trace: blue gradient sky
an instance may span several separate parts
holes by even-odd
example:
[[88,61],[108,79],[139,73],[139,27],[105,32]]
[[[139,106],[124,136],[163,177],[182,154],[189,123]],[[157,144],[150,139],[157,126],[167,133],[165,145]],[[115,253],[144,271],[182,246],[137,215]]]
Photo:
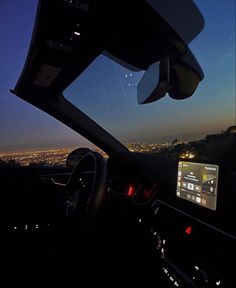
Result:
[[[217,132],[235,123],[235,0],[229,0],[199,0],[195,2],[203,14],[206,24],[204,31],[189,45],[202,67],[206,78],[201,82],[197,91],[192,98],[182,101],[171,100],[168,96],[153,104],[138,106],[135,96],[135,85],[140,77],[103,57],[99,57],[78,80],[73,83],[65,92],[66,97],[72,101],[115,136],[122,141],[144,140],[149,142],[170,140],[176,137],[189,139],[200,137],[205,134]],[[0,3],[0,34],[1,38],[0,73],[0,151],[19,150],[34,148],[60,147],[74,145],[84,145],[88,144],[82,137],[54,119],[13,95],[8,90],[14,87],[23,67],[29,45],[37,5],[37,1],[29,0],[1,1]]]

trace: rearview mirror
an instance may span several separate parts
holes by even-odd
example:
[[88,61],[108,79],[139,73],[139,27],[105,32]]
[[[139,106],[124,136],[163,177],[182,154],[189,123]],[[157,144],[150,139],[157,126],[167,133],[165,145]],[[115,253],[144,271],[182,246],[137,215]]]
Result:
[[182,59],[176,60],[171,60],[168,58],[163,59],[159,62],[154,63],[150,65],[144,74],[139,83],[137,87],[137,96],[138,104],[145,104],[150,103],[156,101],[165,96],[167,92],[171,98],[179,100],[187,98],[193,95],[199,83],[204,77],[203,73],[197,61],[189,49]]
[[169,90],[169,59],[167,58],[159,62],[154,63],[150,65],[146,71],[138,84],[137,89],[137,96],[138,104],[146,104],[157,100],[163,97]]
[[204,77],[203,72],[197,61],[189,49],[182,59],[178,61],[173,61],[171,64],[170,75],[171,89],[167,92],[171,98],[179,100],[187,98],[193,95],[197,88],[199,83]]

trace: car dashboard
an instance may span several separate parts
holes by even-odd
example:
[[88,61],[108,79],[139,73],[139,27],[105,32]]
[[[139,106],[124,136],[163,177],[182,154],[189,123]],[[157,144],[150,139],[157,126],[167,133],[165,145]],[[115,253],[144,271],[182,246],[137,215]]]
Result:
[[115,197],[127,198],[137,209],[135,221],[145,235],[154,253],[156,263],[153,264],[159,277],[159,285],[165,287],[234,287],[234,262],[236,254],[235,244],[236,240],[236,231],[234,223],[235,184],[233,180],[235,176],[235,170],[223,163],[200,161],[185,161],[185,159],[174,159],[156,156],[150,154],[128,153],[118,153],[111,156],[108,160],[108,190]]

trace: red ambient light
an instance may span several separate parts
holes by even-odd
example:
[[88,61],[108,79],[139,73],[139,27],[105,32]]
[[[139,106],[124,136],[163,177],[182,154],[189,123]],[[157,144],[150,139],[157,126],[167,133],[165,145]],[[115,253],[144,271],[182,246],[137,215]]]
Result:
[[145,198],[148,199],[151,197],[151,192],[147,190],[145,190],[144,193]]
[[132,184],[131,186],[130,184],[128,192],[128,196],[131,197],[135,195],[135,188]]
[[192,226],[188,226],[185,230],[185,232],[187,235],[191,235],[192,231]]

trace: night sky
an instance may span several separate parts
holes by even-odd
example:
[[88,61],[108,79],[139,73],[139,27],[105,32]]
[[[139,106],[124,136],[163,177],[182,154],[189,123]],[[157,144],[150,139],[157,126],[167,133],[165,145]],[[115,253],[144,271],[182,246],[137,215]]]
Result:
[[[160,142],[172,140],[175,138],[196,139],[204,135],[220,131],[235,123],[235,0],[197,0],[197,4],[204,16],[206,25],[203,32],[189,45],[204,71],[205,78],[200,84],[197,91],[192,97],[186,100],[178,101],[172,99],[167,96],[152,104],[142,105],[137,104],[135,88],[143,72],[135,73],[127,70],[103,56],[98,57],[95,61],[65,92],[65,96],[122,142],[126,142],[140,140],[150,142]],[[1,42],[0,67],[0,151],[19,150],[24,150],[37,148],[62,147],[73,145],[89,145],[84,139],[66,126],[8,92],[16,83],[22,70],[29,46],[38,1],[28,0],[0,0],[0,28]]]

